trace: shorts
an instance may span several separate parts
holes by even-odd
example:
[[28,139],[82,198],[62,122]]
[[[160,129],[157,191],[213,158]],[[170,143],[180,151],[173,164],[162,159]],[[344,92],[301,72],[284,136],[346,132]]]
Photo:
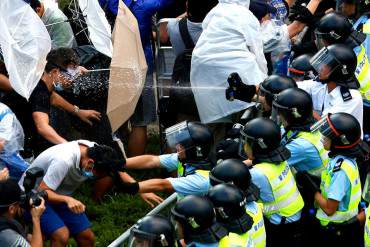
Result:
[[136,106],[134,113],[130,119],[132,126],[137,127],[143,127],[148,125],[156,121],[157,115],[156,105],[155,98],[154,89],[153,84],[154,86],[153,74],[147,73],[145,84],[141,95]]
[[46,209],[40,219],[42,233],[47,236],[51,235],[55,231],[65,226],[67,227],[72,237],[73,236],[77,235],[92,226],[85,213],[75,214],[71,211],[69,209],[65,203],[61,204],[53,204],[45,203]]
[[17,153],[13,153],[12,155],[2,154],[0,156],[0,170],[5,167],[8,168],[10,178],[16,179],[18,181],[26,170],[28,168],[29,164]]

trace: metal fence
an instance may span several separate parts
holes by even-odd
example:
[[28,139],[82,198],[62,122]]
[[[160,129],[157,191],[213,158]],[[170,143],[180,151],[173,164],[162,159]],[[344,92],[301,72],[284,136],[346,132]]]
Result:
[[[175,203],[177,197],[177,193],[174,193],[166,199],[160,204],[148,213],[147,215],[154,215],[158,214],[168,208],[174,203]],[[132,226],[128,229],[121,235],[108,246],[109,247],[122,247],[126,246],[130,235],[130,230],[132,227]]]

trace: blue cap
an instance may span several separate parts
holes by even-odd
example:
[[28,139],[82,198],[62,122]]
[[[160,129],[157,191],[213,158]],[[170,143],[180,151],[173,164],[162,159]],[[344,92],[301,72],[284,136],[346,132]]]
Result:
[[270,5],[264,0],[251,0],[249,9],[256,17],[259,21],[265,16],[268,14],[274,14],[277,12],[276,8],[275,8]]

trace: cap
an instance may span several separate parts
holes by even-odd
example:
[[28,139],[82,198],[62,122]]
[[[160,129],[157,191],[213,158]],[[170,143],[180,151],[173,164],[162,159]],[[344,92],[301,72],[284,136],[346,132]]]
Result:
[[276,8],[275,8],[270,5],[264,0],[252,0],[250,3],[250,8],[249,6],[250,11],[254,14],[259,21],[265,16],[270,13],[274,14],[277,12]]

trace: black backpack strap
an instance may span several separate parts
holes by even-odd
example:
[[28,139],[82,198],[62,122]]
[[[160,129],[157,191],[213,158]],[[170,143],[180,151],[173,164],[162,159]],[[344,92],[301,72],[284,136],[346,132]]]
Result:
[[181,37],[185,45],[186,49],[192,49],[196,46],[195,45],[189,33],[187,23],[187,17],[183,18],[179,21],[179,29]]

